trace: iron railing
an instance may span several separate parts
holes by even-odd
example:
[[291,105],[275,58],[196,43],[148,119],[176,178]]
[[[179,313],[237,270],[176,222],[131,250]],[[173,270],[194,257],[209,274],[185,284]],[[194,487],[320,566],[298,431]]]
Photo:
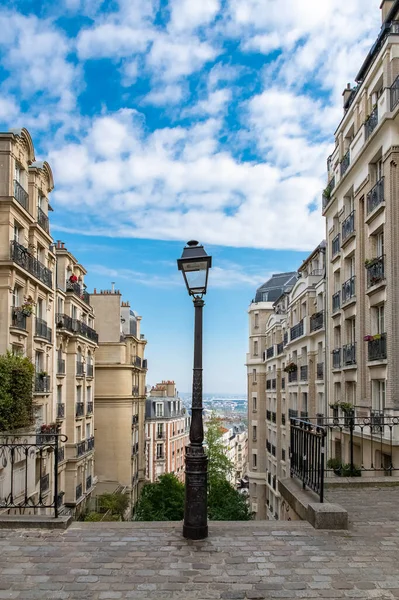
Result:
[[283,344],[285,347],[288,343],[288,332],[285,332],[284,335],[283,340]]
[[298,417],[298,410],[294,409],[289,409],[288,414],[289,412],[289,419],[296,418]]
[[90,327],[85,323],[76,319],[72,319],[72,331],[75,333],[87,338],[96,343],[98,343],[98,335],[96,331]]
[[50,376],[38,373],[35,375],[34,386],[34,391],[37,393],[50,393],[51,389],[50,380]]
[[266,351],[266,356],[268,359],[273,357],[274,355],[274,346],[269,347]]
[[35,335],[43,338],[50,342],[52,341],[52,329],[48,327],[47,322],[42,319],[38,317],[36,317],[35,322]]
[[370,136],[378,124],[378,105],[376,105],[373,109],[371,113],[365,122],[365,139],[367,140]]
[[59,419],[60,420],[65,418],[65,404],[63,403],[57,403],[57,419]]
[[323,310],[316,313],[310,317],[310,330],[311,332],[319,330],[323,328],[324,326],[324,312]]
[[353,233],[355,232],[355,211],[352,211],[348,216],[342,223],[342,243]]
[[291,341],[292,341],[298,338],[304,334],[304,325],[303,318],[299,323],[294,326],[290,328],[290,337]]
[[136,355],[132,358],[132,364],[137,367],[140,368],[142,368],[142,358]]
[[333,258],[338,254],[339,254],[341,246],[340,243],[340,235],[339,233],[333,238],[332,243],[332,258]]
[[[53,516],[57,519],[59,506],[58,499],[59,494],[58,483],[59,443],[67,441],[67,436],[52,432],[47,434],[41,434],[39,441],[33,432],[22,435],[8,435],[0,434],[0,463],[4,471],[5,477],[0,488],[0,509],[21,513],[26,509],[33,510],[34,514],[43,514],[43,511],[54,511]],[[38,487],[35,483],[37,473],[39,476]]]
[[309,422],[297,419],[291,419],[290,436],[290,471],[291,477],[297,477],[302,481],[303,489],[309,488],[319,495],[321,504],[324,499],[324,469],[326,428],[314,425]]
[[324,364],[322,361],[321,363],[317,363],[316,368],[316,379],[319,380],[323,380],[324,378]]
[[42,229],[48,233],[49,233],[49,219],[48,217],[40,207],[38,207],[37,210],[37,220],[38,224],[42,227]]
[[341,357],[342,351],[341,353],[341,348],[337,348],[332,351],[332,359],[333,369],[337,369],[341,368]]
[[344,345],[342,349],[343,350],[342,354],[343,358],[343,366],[348,366],[357,364],[356,363],[356,344],[354,343],[351,343]]
[[382,177],[367,194],[367,214],[371,213],[378,206],[385,200],[384,195],[384,177]]
[[75,411],[75,416],[78,417],[83,417],[84,415],[84,403],[82,402],[76,402]]
[[17,264],[23,268],[43,283],[52,289],[52,274],[50,270],[32,255],[28,249],[16,241],[11,241],[11,259]]
[[76,501],[80,499],[82,497],[83,493],[83,488],[82,484],[78,484],[76,487],[76,493],[75,497]]
[[366,264],[367,276],[367,284],[368,288],[369,288],[384,280],[385,276],[385,259],[384,255],[374,259]]
[[91,475],[86,478],[86,491],[90,490],[92,486],[92,477]]
[[76,444],[76,456],[79,457],[83,456],[86,452],[86,440],[82,440]]
[[348,301],[356,295],[355,284],[355,276],[352,276],[351,278],[346,281],[342,284],[342,304],[343,304]]
[[23,314],[22,309],[19,307],[13,307],[12,312],[12,327],[23,330],[26,330],[26,322],[27,316]]
[[87,444],[87,450],[88,452],[93,450],[95,446],[95,439],[93,435],[86,440]]
[[59,328],[66,329],[71,332],[73,331],[72,324],[72,318],[69,316],[65,314],[61,313],[57,313],[56,316],[56,327]]
[[375,335],[373,340],[368,341],[368,360],[370,361],[383,360],[387,358],[387,352],[386,333],[383,333],[376,336]]
[[395,109],[399,102],[399,75],[394,81],[390,88],[391,102],[391,112]]
[[83,291],[81,285],[77,282],[67,281],[66,286],[66,292],[73,292],[76,296],[81,297]]
[[342,159],[340,165],[340,169],[341,177],[343,177],[350,165],[350,149],[348,149],[346,153]]
[[283,353],[284,349],[284,344],[285,343],[281,342],[277,344],[277,355],[279,355]]
[[25,208],[25,210],[29,211],[29,195],[28,193],[17,180],[14,179],[14,197],[19,204]]
[[338,311],[340,309],[341,303],[341,292],[339,291],[332,296],[332,311],[333,313]]
[[93,403],[92,401],[88,401],[87,404],[87,415],[93,414]]

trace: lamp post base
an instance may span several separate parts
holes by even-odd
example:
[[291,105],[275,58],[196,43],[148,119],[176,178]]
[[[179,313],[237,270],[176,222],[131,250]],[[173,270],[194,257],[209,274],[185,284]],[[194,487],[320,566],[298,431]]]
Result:
[[208,536],[207,513],[207,466],[208,460],[201,443],[201,446],[194,446],[190,445],[186,446],[186,451],[185,462],[186,466],[185,483],[185,507],[184,516],[183,535],[186,539],[197,540],[204,539]]

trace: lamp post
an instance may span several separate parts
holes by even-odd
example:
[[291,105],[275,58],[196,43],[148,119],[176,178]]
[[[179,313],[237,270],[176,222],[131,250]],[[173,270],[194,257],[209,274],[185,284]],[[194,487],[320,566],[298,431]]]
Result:
[[212,258],[207,255],[203,247],[199,245],[197,241],[189,241],[183,251],[182,256],[178,261],[178,269],[182,271],[189,295],[193,297],[195,314],[194,349],[194,359],[190,434],[185,456],[185,501],[183,535],[186,539],[198,540],[208,537],[207,512],[207,466],[208,460],[203,447],[204,434],[203,429],[202,378],[202,317],[204,302],[202,298],[206,294],[209,270],[212,265]]

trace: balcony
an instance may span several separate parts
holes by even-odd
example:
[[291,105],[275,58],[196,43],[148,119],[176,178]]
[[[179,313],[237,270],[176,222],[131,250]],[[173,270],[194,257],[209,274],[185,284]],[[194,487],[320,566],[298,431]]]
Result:
[[87,477],[86,478],[86,491],[89,491],[92,487],[92,477],[91,475]]
[[322,197],[322,206],[323,210],[326,208],[330,201],[332,196],[332,190],[334,189],[335,185],[335,178],[334,175],[323,192]]
[[76,501],[80,499],[82,497],[83,493],[83,488],[82,484],[80,484],[76,486],[76,492],[75,497]]
[[98,342],[98,335],[96,331],[83,322],[72,318],[72,329],[73,333],[83,336],[97,344]]
[[384,193],[384,177],[382,177],[374,186],[367,195],[367,214],[369,214],[375,210],[385,200]]
[[324,364],[322,361],[321,363],[317,363],[316,368],[316,379],[319,380],[323,380],[324,378]]
[[93,377],[94,375],[94,365],[92,364],[87,364],[86,367],[86,373],[87,377]]
[[356,363],[356,345],[355,343],[351,343],[343,346],[342,351],[343,349],[343,366],[348,366],[355,365]]
[[296,370],[288,373],[288,382],[290,383],[297,382],[298,378],[298,371]]
[[347,302],[354,297],[355,297],[355,276],[353,276],[345,282],[343,283],[342,288],[342,304],[346,303]]
[[84,403],[82,402],[77,402],[75,408],[75,415],[77,418],[85,416],[84,415]]
[[78,360],[76,362],[76,376],[79,377],[84,376],[85,374],[84,364],[82,361]]
[[300,418],[303,420],[307,420],[308,418],[308,411],[301,411],[300,414]]
[[323,310],[316,313],[310,317],[310,331],[312,332],[317,331],[323,328],[324,326],[324,312]]
[[51,389],[50,378],[51,377],[42,373],[38,373],[35,375],[34,388],[35,393],[39,393],[44,394],[50,393]]
[[384,256],[379,257],[366,262],[365,266],[367,271],[367,287],[369,288],[379,283],[385,279],[385,271]]
[[288,343],[288,332],[285,332],[284,335],[283,340],[283,344],[285,347]]
[[332,243],[332,255],[331,253],[332,259],[340,253],[341,244],[340,243],[340,235],[339,233],[333,238]]
[[56,326],[57,328],[66,329],[71,332],[73,331],[72,326],[72,318],[65,314],[60,313],[56,313]]
[[367,140],[378,125],[378,105],[375,105],[370,115],[365,122],[365,139]]
[[47,340],[47,341],[51,343],[52,339],[52,329],[47,326],[47,322],[42,319],[38,317],[36,317],[35,322],[35,336],[43,338]]
[[38,207],[37,210],[37,221],[41,228],[48,233],[49,233],[49,219],[48,217],[40,207]]
[[303,318],[301,321],[290,329],[290,337],[291,341],[292,341],[304,335],[304,327]]
[[166,432],[164,431],[158,431],[156,435],[156,439],[159,440],[165,440],[166,438]]
[[93,408],[94,406],[92,401],[88,401],[87,403],[87,407],[86,414],[89,415],[93,414]]
[[337,312],[340,308],[341,304],[341,292],[339,291],[332,296],[332,313],[333,313]]
[[350,149],[348,149],[348,150],[342,159],[340,165],[340,171],[341,177],[343,177],[348,169],[350,165]]
[[86,453],[86,442],[84,439],[76,444],[76,455],[78,458],[82,456]]
[[300,380],[303,381],[307,381],[308,379],[308,365],[305,365],[300,367]]
[[138,368],[142,368],[142,361],[141,357],[140,357],[136,355],[132,359],[132,364]]
[[49,473],[47,473],[40,478],[40,494],[42,494],[48,491],[49,491],[50,486]]
[[323,426],[324,422],[324,414],[322,413],[317,413],[316,416],[316,420],[317,418],[316,424],[319,426]]
[[289,412],[289,419],[296,418],[298,418],[298,411],[295,409],[289,409],[288,414]]
[[17,264],[47,286],[52,288],[52,272],[34,257],[32,255],[27,248],[15,241],[11,242],[11,259]]
[[18,307],[13,307],[12,310],[12,317],[11,326],[17,329],[24,330],[26,330],[27,318],[27,316],[23,314],[22,309]]
[[66,371],[66,368],[65,359],[59,359],[58,357],[57,362],[57,375],[65,375]]
[[272,346],[268,348],[266,352],[266,358],[268,359],[273,357],[274,355],[274,346]]
[[373,336],[373,339],[368,341],[368,361],[376,361],[383,360],[387,358],[387,354],[386,333],[376,334],[378,335]]
[[95,444],[95,439],[93,435],[86,440],[87,444],[87,452],[94,450]]
[[341,368],[341,348],[337,348],[332,351],[332,357],[333,369],[337,369]]
[[342,245],[355,231],[355,211],[352,211],[348,216],[342,223]]
[[57,417],[55,417],[59,420],[61,420],[65,418],[65,404],[63,403],[57,403],[57,407],[56,412],[57,410]]
[[26,210],[29,211],[29,195],[28,193],[17,180],[14,180],[14,197],[17,202]]
[[281,343],[277,344],[277,355],[279,355],[283,353],[284,349],[284,344],[283,342],[279,342]]
[[391,112],[395,109],[399,102],[399,76],[398,76],[393,83],[390,89],[391,99]]

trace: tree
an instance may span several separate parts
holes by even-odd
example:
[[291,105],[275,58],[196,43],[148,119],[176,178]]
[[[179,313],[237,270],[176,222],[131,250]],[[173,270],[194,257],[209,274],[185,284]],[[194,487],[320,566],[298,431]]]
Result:
[[215,484],[221,480],[227,480],[231,475],[234,468],[233,464],[226,454],[225,451],[222,440],[223,431],[222,430],[221,419],[217,417],[215,413],[212,413],[211,417],[207,423],[207,427],[205,435],[206,452],[208,457],[208,486],[210,490],[214,484]]
[[8,352],[0,357],[0,431],[6,431],[10,432],[22,428],[26,428],[32,425],[34,421],[33,414],[33,387],[34,367],[31,361],[25,357]]
[[252,516],[249,510],[247,499],[225,479],[221,478],[214,482],[208,493],[208,516],[210,520],[223,521],[238,521],[251,520]]
[[100,510],[105,512],[110,511],[112,515],[118,516],[123,522],[124,516],[129,506],[129,499],[128,495],[121,493],[103,493],[99,498],[99,504]]
[[136,511],[134,521],[178,521],[183,519],[184,511],[184,486],[177,478],[174,474],[169,473],[160,476],[158,482],[145,485],[142,491],[136,507]]

